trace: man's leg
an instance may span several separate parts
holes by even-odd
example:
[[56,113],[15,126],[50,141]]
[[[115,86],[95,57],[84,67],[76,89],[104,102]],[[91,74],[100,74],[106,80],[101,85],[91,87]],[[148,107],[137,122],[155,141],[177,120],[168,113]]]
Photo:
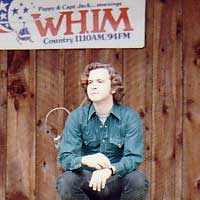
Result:
[[145,200],[147,197],[149,185],[149,183],[146,177],[142,172],[135,170],[122,178],[122,187],[121,200]]
[[58,193],[61,198],[61,200],[89,200],[88,196],[85,193],[82,188],[86,181],[86,179],[79,174],[71,171],[67,171],[62,174],[58,176],[57,181],[56,189]]
[[85,190],[91,200],[120,200],[121,190],[121,178],[120,178],[117,176],[111,176],[107,181],[105,187],[105,188],[100,191],[93,191],[87,184],[87,187],[85,187]]

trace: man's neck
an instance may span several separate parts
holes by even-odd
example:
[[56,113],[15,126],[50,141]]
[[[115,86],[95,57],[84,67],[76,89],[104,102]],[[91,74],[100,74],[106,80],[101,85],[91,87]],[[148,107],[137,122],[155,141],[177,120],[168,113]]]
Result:
[[95,109],[97,114],[100,115],[108,115],[111,111],[113,104],[113,99],[107,99],[106,101],[98,102],[93,102],[94,106]]

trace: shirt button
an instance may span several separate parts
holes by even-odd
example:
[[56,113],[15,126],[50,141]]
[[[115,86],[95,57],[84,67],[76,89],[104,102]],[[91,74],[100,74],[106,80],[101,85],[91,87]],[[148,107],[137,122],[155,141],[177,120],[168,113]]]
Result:
[[103,144],[105,141],[106,140],[102,140]]
[[102,124],[101,126],[100,124],[100,128],[103,128]]
[[105,125],[105,128],[107,128],[107,125]]

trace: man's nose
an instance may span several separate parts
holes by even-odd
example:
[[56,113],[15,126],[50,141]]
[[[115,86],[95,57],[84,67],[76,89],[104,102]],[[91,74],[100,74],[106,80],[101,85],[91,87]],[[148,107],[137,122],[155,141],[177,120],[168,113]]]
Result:
[[94,85],[93,84],[92,89],[97,89],[97,87],[98,86]]
[[92,89],[96,89],[97,87],[97,86],[96,82],[93,82],[91,86]]

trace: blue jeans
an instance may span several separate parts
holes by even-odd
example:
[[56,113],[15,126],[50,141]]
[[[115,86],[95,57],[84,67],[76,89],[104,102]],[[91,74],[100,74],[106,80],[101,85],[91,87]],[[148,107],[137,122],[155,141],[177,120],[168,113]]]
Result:
[[56,189],[58,193],[62,200],[145,200],[147,196],[149,186],[149,182],[145,176],[142,172],[136,170],[130,173],[123,177],[119,177],[115,175],[110,177],[107,181],[104,189],[99,192],[97,191],[93,191],[89,186],[89,181],[91,177],[92,172],[85,170],[81,171],[67,171],[62,174],[58,176],[57,181]]

